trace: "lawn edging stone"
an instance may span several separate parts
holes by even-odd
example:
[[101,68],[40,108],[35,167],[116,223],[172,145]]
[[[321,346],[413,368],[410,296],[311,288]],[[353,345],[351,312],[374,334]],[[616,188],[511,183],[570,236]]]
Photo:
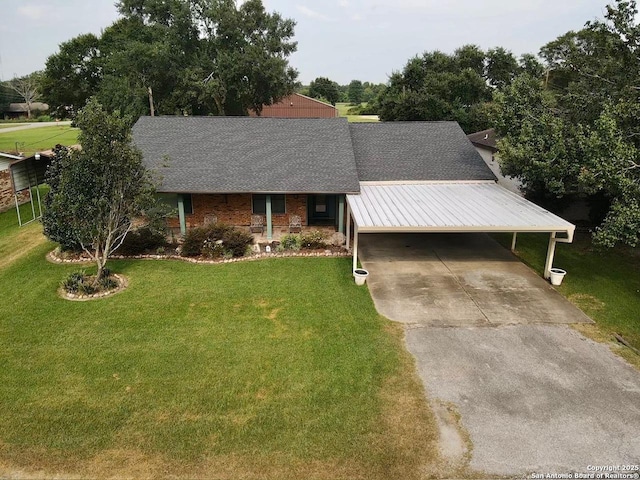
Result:
[[118,287],[109,290],[103,291],[88,295],[84,294],[76,294],[67,292],[63,287],[58,288],[58,294],[61,298],[72,301],[85,301],[96,300],[114,295],[121,292],[128,287],[128,278],[120,274],[112,274],[111,276],[118,280]]
[[[199,264],[221,264],[260,260],[272,258],[313,257],[349,257],[353,254],[349,251],[337,251],[326,250],[322,251],[295,252],[277,252],[253,254],[249,256],[224,259],[211,259],[184,257],[177,255],[159,255],[155,254],[143,255],[133,255],[129,256],[121,255],[112,255],[109,259],[118,260],[131,260],[135,259],[150,260],[178,260],[190,263]],[[46,255],[47,260],[56,264],[82,264],[91,263],[93,260],[87,257],[71,258],[60,258],[58,247]]]

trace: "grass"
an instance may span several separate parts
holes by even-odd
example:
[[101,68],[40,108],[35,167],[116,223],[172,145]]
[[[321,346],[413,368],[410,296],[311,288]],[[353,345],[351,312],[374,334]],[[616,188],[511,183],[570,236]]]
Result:
[[18,126],[20,126],[20,124],[0,124],[0,129],[8,128],[12,128]]
[[[619,333],[636,348],[640,349],[640,284],[640,257],[636,250],[620,248],[604,252],[598,252],[593,249],[588,235],[583,234],[576,237],[573,244],[557,244],[554,266],[564,269],[568,272],[561,286],[557,287],[559,291],[594,320],[605,337],[611,338],[613,333]],[[516,254],[542,276],[548,240],[548,234],[518,234]],[[510,248],[511,235],[496,236],[505,247]]]
[[364,123],[379,122],[378,116],[374,115],[349,115],[348,110],[354,106],[349,103],[336,103],[336,107],[338,110],[340,117],[346,117],[349,122]]
[[77,137],[80,129],[62,125],[60,126],[41,127],[4,133],[0,132],[0,151],[16,153],[16,143],[17,145],[17,150],[26,154],[31,154],[40,151],[52,149],[56,144],[69,145],[77,144]]
[[[20,228],[15,208],[12,208],[0,215],[0,270],[18,260],[28,254],[31,250],[39,245],[43,244],[46,240],[42,233],[42,225],[38,222],[32,222]],[[30,203],[20,204],[20,211],[22,219],[26,221],[33,218],[33,214]],[[46,193],[47,187],[41,187],[41,199]],[[38,208],[36,203],[36,213],[38,213]]]
[[[351,277],[349,258],[298,258],[216,265],[196,265],[174,261],[113,261],[110,268],[130,279],[128,289],[112,297],[90,302],[68,302],[55,293],[62,278],[79,267],[49,264],[43,257],[54,245],[45,241],[31,247],[25,255],[0,267],[0,332],[0,476],[25,476],[24,472],[42,472],[45,477],[214,478],[380,478],[418,478],[438,461],[435,424],[411,358],[403,347],[403,329],[378,315],[366,288],[356,287]],[[0,215],[0,240],[14,242],[21,231],[10,225],[10,212]]]

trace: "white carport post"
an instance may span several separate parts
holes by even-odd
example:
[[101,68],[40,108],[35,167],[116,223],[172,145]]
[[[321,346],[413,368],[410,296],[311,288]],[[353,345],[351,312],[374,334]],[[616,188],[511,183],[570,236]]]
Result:
[[511,247],[511,251],[514,252],[515,252],[517,239],[517,232],[514,232],[513,234]]
[[351,212],[350,205],[348,201],[347,202],[347,209],[346,230],[346,249],[349,250],[350,246],[350,242]]
[[358,227],[357,223],[354,222],[354,231],[353,252],[353,266],[352,271],[354,274],[357,267],[357,263],[358,259],[357,255],[358,251]]
[[555,252],[556,243],[572,243],[573,239],[574,231],[570,229],[567,233],[567,238],[557,238],[557,232],[551,232],[550,237],[547,255],[544,271],[544,278],[549,280],[550,276],[550,269],[553,268],[553,263]]

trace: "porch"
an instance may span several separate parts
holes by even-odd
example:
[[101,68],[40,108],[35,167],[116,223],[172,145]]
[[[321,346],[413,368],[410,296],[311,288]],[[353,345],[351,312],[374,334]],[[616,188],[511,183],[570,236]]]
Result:
[[[293,231],[299,231],[301,226],[303,231],[320,230],[329,233],[339,232],[344,234],[346,223],[346,200],[344,194],[330,194],[310,193],[288,194],[235,193],[229,194],[197,194],[165,194],[161,196],[162,200],[177,209],[179,216],[169,219],[169,226],[184,235],[188,229],[211,223],[222,223],[246,229],[252,233],[257,242],[268,242],[276,240]],[[258,217],[260,226],[255,224]],[[292,228],[297,224],[299,228]]]

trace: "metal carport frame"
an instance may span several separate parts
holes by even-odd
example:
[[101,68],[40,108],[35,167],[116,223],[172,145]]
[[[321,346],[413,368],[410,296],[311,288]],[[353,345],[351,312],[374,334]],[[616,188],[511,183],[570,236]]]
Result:
[[572,243],[576,226],[491,181],[472,182],[361,182],[361,193],[347,195],[347,248],[350,248],[350,236],[351,220],[354,224],[353,255],[353,270],[357,269],[358,253],[358,233],[438,233],[505,232],[513,233],[512,250],[515,246],[517,233],[523,232],[538,233],[550,233],[550,237],[544,273],[545,278],[549,278],[555,252],[556,243]]

